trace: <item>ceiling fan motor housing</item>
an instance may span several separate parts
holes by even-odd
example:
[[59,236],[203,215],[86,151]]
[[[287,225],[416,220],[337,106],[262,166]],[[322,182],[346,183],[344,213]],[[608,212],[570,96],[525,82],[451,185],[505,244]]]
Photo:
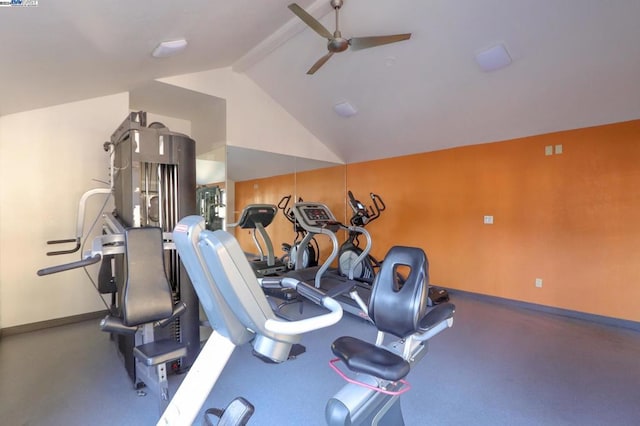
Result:
[[335,53],[345,51],[349,46],[349,41],[341,36],[341,33],[338,31],[336,31],[333,38],[328,40],[328,50]]

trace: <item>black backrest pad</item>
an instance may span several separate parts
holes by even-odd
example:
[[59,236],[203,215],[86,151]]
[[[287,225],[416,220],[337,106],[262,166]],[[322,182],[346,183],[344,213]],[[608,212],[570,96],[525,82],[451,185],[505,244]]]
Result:
[[143,228],[129,228],[125,232],[127,278],[124,284],[122,298],[122,312],[124,325],[133,326],[167,318],[172,315],[173,303],[171,288],[165,272],[162,229],[154,227],[147,227]]
[[[428,304],[428,260],[422,248],[395,246],[389,250],[375,279],[373,286],[369,304],[369,315],[379,330],[403,338],[413,333],[419,329],[419,321],[425,315]],[[402,266],[410,270],[403,284],[398,284],[397,268]]]

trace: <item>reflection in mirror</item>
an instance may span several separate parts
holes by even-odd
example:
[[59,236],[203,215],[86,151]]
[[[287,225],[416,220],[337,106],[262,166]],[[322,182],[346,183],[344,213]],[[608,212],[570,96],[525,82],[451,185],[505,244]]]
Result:
[[[295,176],[295,180],[296,200],[301,199],[305,201],[325,204],[340,223],[348,224],[346,216],[346,166],[342,165],[333,166],[303,171],[296,171]],[[330,239],[325,236],[317,236],[316,238],[319,248],[320,256],[320,262],[324,261],[331,252],[333,247]],[[340,231],[337,236],[340,243],[344,241],[346,237],[345,231]]]
[[[229,222],[237,221],[244,207],[250,204],[273,204],[281,207],[273,221],[268,227],[267,231],[272,241],[276,256],[281,257],[285,254],[283,244],[292,245],[296,240],[297,235],[293,224],[285,217],[286,209],[291,207],[301,197],[307,201],[321,202],[327,204],[339,221],[345,220],[346,197],[345,183],[346,175],[346,167],[335,163],[314,160],[238,147],[227,146],[227,185],[235,187],[233,216],[229,211]],[[257,250],[249,230],[236,229],[235,234],[244,250],[256,254]],[[321,253],[325,258],[330,252],[330,248],[323,247],[329,242],[320,237]],[[285,206],[283,197],[290,197],[289,203]],[[340,234],[338,238],[345,239]]]
[[205,227],[210,230],[225,229],[226,225],[226,150],[223,145],[207,153],[200,155],[196,162],[196,182],[197,186],[196,197],[198,209],[198,213],[205,218]]

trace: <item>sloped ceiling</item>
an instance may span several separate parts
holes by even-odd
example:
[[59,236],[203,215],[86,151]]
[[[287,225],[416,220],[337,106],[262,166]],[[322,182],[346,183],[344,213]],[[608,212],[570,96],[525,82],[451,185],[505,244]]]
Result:
[[[323,39],[311,30],[305,30],[246,72],[334,152],[349,162],[353,162],[433,150],[455,146],[503,140],[523,136],[640,118],[640,1],[603,2],[596,0],[551,1],[521,0],[470,0],[414,1],[351,0],[345,3],[340,14],[342,32],[346,37],[411,32],[413,37],[407,41],[360,51],[348,51],[335,55],[313,76],[304,75],[306,71],[324,52]],[[474,60],[474,54],[498,43],[504,44],[513,59],[511,66],[493,72],[483,72]],[[346,99],[360,112],[347,120],[336,116],[331,106]],[[332,16],[326,16],[321,22],[328,28],[333,28]]]
[[[83,1],[71,0],[38,0],[38,7],[0,7],[0,115],[131,90],[142,84],[157,78],[229,66],[269,35],[292,18],[285,0],[256,1],[252,0],[134,0]],[[177,57],[156,59],[150,55],[159,42],[186,38],[189,44],[187,50]],[[298,0],[301,6],[306,7],[313,0]]]
[[[235,1],[111,0],[106,2],[42,1],[36,8],[0,8],[0,58],[0,115],[132,89],[152,79],[234,65],[249,76],[325,144],[348,163],[640,118],[640,2],[634,0],[603,1],[599,0],[393,0],[346,0],[341,13],[341,30],[346,37],[412,32],[411,40],[385,46],[337,54],[313,76],[305,75],[308,68],[325,53],[325,40],[303,25],[286,7],[289,1]],[[481,71],[474,61],[474,54],[497,43],[503,43],[514,60],[509,67],[490,73]],[[189,40],[188,49],[177,57],[153,60],[149,54],[160,41],[183,37]],[[335,25],[325,1],[298,0],[298,4],[312,11],[330,31]],[[331,107],[344,99],[357,107],[358,115],[347,119],[337,116]],[[274,33],[268,46],[260,43]]]

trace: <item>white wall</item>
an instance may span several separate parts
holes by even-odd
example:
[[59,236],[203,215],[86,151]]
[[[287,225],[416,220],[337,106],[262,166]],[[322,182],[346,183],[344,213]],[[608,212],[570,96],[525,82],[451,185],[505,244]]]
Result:
[[246,75],[237,73],[230,68],[223,68],[162,79],[160,81],[226,99],[227,115],[227,145],[236,146],[324,161],[343,163],[343,160],[330,150]]
[[[0,328],[4,328],[105,309],[96,291],[80,269],[42,277],[36,276],[36,270],[42,267],[79,260],[80,253],[51,257],[44,255],[53,248],[45,244],[47,240],[75,237],[77,202],[86,190],[104,185],[92,180],[108,181],[108,156],[101,146],[126,117],[129,110],[128,93],[118,94],[0,117]],[[86,216],[89,226],[103,202],[96,198],[91,204]]]

